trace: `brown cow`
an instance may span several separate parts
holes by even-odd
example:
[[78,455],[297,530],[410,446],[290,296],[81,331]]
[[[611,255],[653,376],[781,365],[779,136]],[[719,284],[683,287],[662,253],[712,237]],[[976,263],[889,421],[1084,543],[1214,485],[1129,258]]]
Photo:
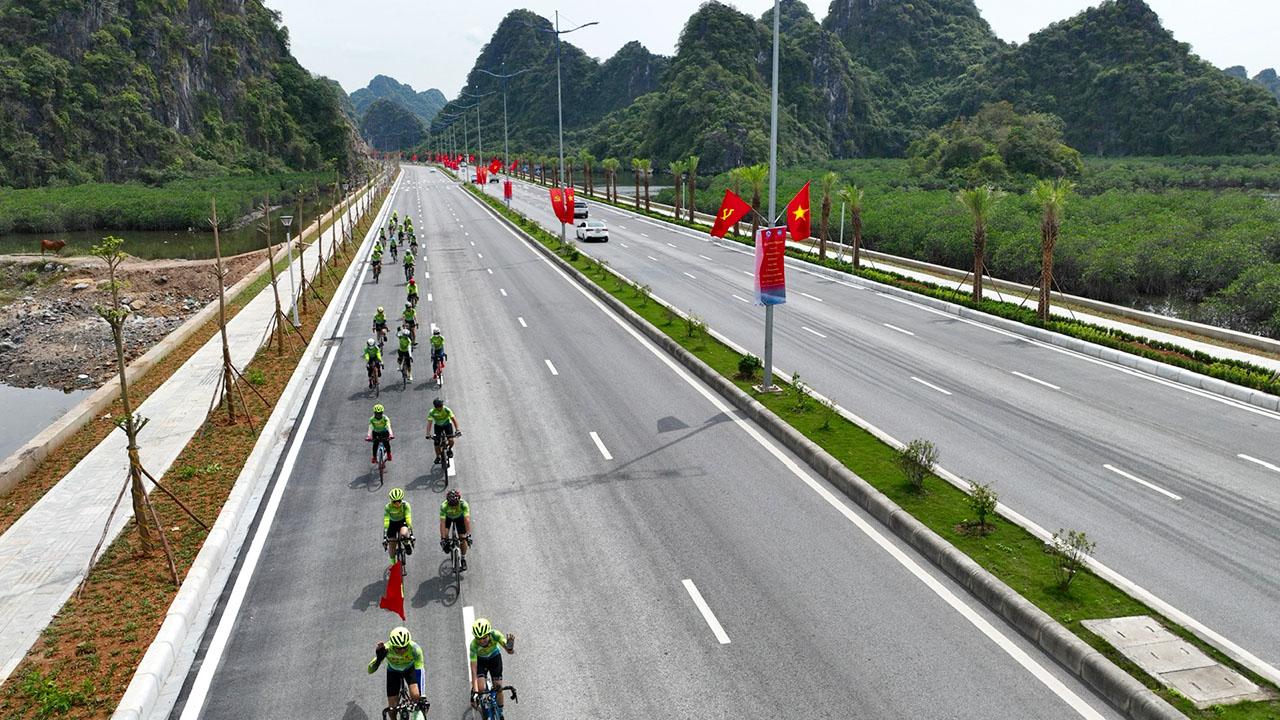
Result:
[[40,241],[41,247],[41,255],[43,256],[46,251],[53,251],[55,254],[60,255],[60,251],[65,247],[66,243],[62,240],[53,240],[43,239]]

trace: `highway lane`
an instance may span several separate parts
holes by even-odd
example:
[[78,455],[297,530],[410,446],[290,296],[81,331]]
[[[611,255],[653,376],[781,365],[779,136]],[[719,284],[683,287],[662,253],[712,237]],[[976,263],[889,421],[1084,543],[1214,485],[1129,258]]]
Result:
[[[940,447],[943,465],[961,476],[994,483],[1004,502],[1043,527],[1084,529],[1099,539],[1100,560],[1274,666],[1280,665],[1280,627],[1266,619],[1280,615],[1280,516],[1280,416],[1005,333],[881,294],[862,280],[836,281],[789,262],[789,301],[777,317],[775,364],[801,374],[812,386],[902,441],[924,436]],[[752,305],[750,248],[707,242],[705,236],[592,203],[593,214],[608,221],[612,241],[583,247],[632,279],[651,286],[656,295],[705,319],[709,325],[748,349],[761,346],[761,311]],[[518,182],[514,206],[558,232],[544,189]]]
[[[421,419],[435,390],[420,378],[407,392],[389,388],[382,396],[398,433],[390,476],[407,488],[422,542],[410,560],[408,625],[427,651],[432,716],[465,716],[464,616],[483,615],[520,638],[505,675],[522,690],[516,717],[796,717],[814,714],[872,717],[1117,717],[1112,711],[908,549],[857,524],[866,520],[695,381],[617,321],[439,174],[409,167],[394,206],[412,212],[426,246],[427,320],[443,328],[451,355],[444,391],[463,426],[454,481],[473,505],[477,545],[459,595],[440,573],[444,557],[430,540],[444,484],[430,462]],[[258,566],[245,569],[246,600],[222,655],[205,660],[212,681],[200,718],[299,715],[354,719],[379,717],[382,677],[363,674],[371,648],[399,619],[377,607],[383,562],[376,541],[386,488],[371,488],[363,434],[369,404],[357,355],[375,304],[391,307],[403,291],[399,281],[371,286],[366,280],[319,403]],[[689,580],[730,641],[722,644],[685,583]]]

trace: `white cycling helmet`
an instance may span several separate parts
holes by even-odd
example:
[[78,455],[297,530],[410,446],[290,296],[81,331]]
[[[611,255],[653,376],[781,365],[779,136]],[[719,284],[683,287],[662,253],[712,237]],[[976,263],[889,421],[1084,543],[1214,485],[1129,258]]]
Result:
[[367,341],[367,347],[374,347],[376,344],[376,340],[373,338],[369,338]]

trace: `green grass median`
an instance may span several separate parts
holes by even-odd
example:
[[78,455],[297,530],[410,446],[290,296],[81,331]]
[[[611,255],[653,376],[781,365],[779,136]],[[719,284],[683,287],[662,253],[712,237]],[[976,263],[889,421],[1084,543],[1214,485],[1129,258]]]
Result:
[[894,502],[1167,701],[1191,718],[1224,718],[1230,720],[1260,720],[1280,717],[1280,701],[1243,703],[1198,710],[1186,698],[1162,685],[1081,624],[1082,620],[1149,614],[1220,662],[1234,668],[1262,687],[1276,688],[1182,628],[1088,570],[1081,570],[1066,590],[1061,589],[1056,570],[1060,563],[1040,539],[1018,526],[998,518],[987,520],[995,526],[982,534],[973,530],[976,519],[968,494],[935,475],[926,476],[923,493],[908,484],[898,464],[899,452],[838,413],[835,409],[810,396],[806,399],[786,382],[784,393],[756,393],[751,380],[738,376],[741,354],[711,336],[698,319],[682,317],[653,299],[647,287],[626,283],[601,262],[583,252],[575,243],[563,243],[540,225],[467,183],[467,189],[569,263],[624,304],[768,408]]

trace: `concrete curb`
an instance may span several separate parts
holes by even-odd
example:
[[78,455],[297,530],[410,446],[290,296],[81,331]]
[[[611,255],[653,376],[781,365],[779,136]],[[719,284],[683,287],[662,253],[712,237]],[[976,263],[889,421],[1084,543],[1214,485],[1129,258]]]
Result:
[[[152,715],[168,681],[178,672],[184,677],[188,667],[179,667],[179,660],[190,642],[203,637],[209,617],[221,594],[222,587],[214,584],[219,579],[225,583],[270,479],[304,406],[323,360],[328,340],[342,314],[343,304],[330,303],[298,366],[265,424],[222,509],[172,602],[154,640],[148,648],[112,716],[113,720],[141,720]],[[352,262],[335,292],[334,298],[347,296],[359,275],[359,262]],[[364,247],[374,235],[375,223],[360,246]],[[390,205],[385,203],[376,212],[380,217]]]
[[1125,715],[1134,720],[1175,720],[1186,717],[1152,691],[927,527],[780,418],[542,244],[481,200],[486,210],[523,237],[570,276],[722,396],[833,485],[972,594]]
[[[110,406],[118,396],[119,379],[114,377],[66,412],[37,435],[0,462],[0,496],[10,492],[46,458],[71,436]],[[217,315],[218,307],[217,302],[211,302],[172,331],[126,367],[126,377],[129,383],[136,382]],[[232,299],[268,271],[268,264],[266,259],[226,291],[227,297]],[[288,248],[282,244],[273,261],[278,262],[287,256]],[[350,198],[358,198],[367,190],[368,185],[352,194]],[[312,224],[317,227],[327,219],[327,214]],[[299,243],[299,238],[294,238],[294,243]]]

